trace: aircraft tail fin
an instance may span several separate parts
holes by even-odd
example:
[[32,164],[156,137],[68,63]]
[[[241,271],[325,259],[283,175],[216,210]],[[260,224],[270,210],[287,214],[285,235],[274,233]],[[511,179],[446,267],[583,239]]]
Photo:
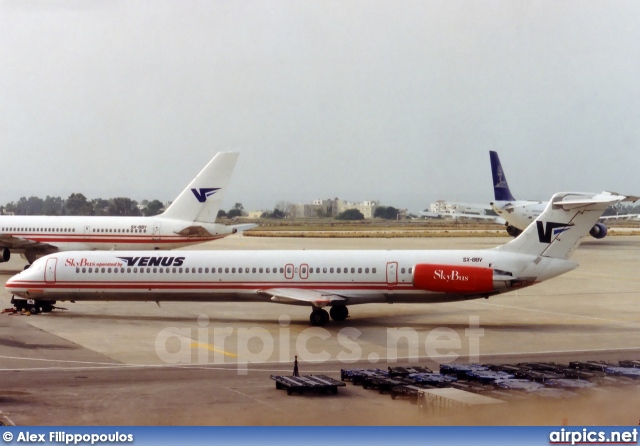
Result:
[[494,197],[496,201],[516,201],[510,191],[504,171],[501,165],[499,157],[496,151],[490,151],[490,157],[494,189]]
[[626,196],[615,193],[603,192],[598,194],[578,193],[569,192],[555,194],[541,215],[531,224],[514,240],[495,249],[505,252],[513,252],[551,258],[568,259],[579,245],[581,241],[589,232],[608,206],[621,201],[637,201],[640,197]]
[[209,223],[214,223],[218,213],[239,154],[235,152],[219,152],[201,171],[182,192],[160,217],[164,218]]

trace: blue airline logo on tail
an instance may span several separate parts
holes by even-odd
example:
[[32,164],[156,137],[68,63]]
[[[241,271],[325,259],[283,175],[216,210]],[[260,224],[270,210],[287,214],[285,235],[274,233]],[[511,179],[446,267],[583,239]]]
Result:
[[567,230],[574,224],[572,223],[565,223],[547,222],[546,228],[543,227],[543,223],[540,221],[536,221],[537,229],[540,243],[551,243],[552,236],[554,237]]
[[200,203],[204,203],[208,197],[216,193],[221,188],[201,188],[197,189],[193,188],[191,190],[196,198]]

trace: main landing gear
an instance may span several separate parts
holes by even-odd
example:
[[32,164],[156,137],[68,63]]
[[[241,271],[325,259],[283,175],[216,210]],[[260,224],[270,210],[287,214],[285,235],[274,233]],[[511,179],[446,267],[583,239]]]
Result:
[[343,305],[337,305],[330,308],[330,312],[320,308],[314,308],[310,316],[310,321],[313,326],[321,326],[326,324],[329,320],[329,316],[336,321],[344,321],[348,317],[349,313],[347,307]]

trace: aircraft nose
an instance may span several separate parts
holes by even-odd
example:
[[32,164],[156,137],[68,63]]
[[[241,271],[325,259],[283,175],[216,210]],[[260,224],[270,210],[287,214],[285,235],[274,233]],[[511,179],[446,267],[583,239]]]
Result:
[[6,288],[10,288],[10,287],[15,285],[15,277],[18,275],[13,275],[15,276],[12,276],[6,281],[5,286]]
[[10,292],[14,294],[18,294],[20,290],[18,283],[20,279],[20,277],[23,273],[22,272],[10,277],[6,282],[5,284],[5,288]]

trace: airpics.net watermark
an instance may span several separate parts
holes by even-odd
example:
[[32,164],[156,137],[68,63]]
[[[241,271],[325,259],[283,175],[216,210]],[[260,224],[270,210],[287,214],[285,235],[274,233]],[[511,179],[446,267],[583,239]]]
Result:
[[[158,333],[155,340],[155,350],[159,359],[167,364],[236,364],[238,373],[247,374],[249,364],[263,364],[269,362],[290,362],[295,354],[304,362],[317,363],[336,361],[346,364],[367,361],[372,364],[383,362],[393,364],[402,358],[410,363],[417,363],[420,358],[426,358],[439,363],[451,363],[461,356],[462,352],[466,351],[470,362],[478,362],[480,357],[480,341],[484,334],[484,329],[480,327],[480,317],[470,315],[463,336],[450,327],[438,327],[425,332],[410,327],[386,328],[386,344],[372,343],[362,331],[354,327],[344,327],[335,334],[323,327],[309,327],[300,331],[290,329],[290,316],[284,314],[279,317],[279,329],[270,331],[262,327],[223,327],[210,325],[208,315],[198,316],[198,328],[184,327],[166,327]],[[384,351],[384,358],[377,352],[372,350]]]

